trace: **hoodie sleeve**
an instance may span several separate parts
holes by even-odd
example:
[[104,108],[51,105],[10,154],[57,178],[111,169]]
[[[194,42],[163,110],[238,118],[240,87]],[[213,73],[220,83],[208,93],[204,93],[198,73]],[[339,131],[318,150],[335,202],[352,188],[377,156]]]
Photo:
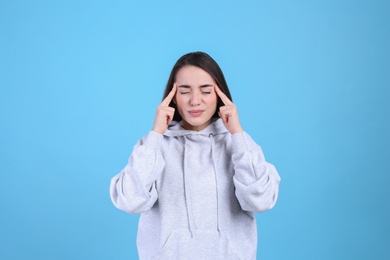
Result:
[[273,208],[277,200],[279,188],[280,177],[277,172],[275,167],[271,163],[266,162],[261,148],[257,145],[247,133],[243,132],[244,133],[237,133],[232,135],[232,146],[233,150],[232,159],[234,166],[235,173],[233,180],[236,189],[235,194],[243,210],[254,212],[262,212]]
[[157,200],[158,196],[155,183],[161,174],[165,164],[162,156],[161,147],[163,137],[164,136],[156,132],[151,131],[136,144],[125,168],[118,174],[112,178],[110,188],[110,194],[113,204],[118,208],[129,213],[141,213],[150,209]]

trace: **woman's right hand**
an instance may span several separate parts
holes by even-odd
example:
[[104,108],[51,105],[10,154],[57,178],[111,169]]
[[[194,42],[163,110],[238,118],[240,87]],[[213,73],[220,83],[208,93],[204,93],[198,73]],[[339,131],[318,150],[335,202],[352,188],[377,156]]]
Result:
[[170,92],[157,108],[154,122],[153,129],[152,130],[161,134],[163,134],[173,119],[175,109],[169,106],[172,100],[176,93],[177,88],[176,83],[173,86],[172,90]]

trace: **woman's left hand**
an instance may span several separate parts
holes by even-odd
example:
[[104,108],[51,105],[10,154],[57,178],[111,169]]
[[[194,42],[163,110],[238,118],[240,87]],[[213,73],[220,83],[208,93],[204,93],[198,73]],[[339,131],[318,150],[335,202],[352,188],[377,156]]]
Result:
[[218,113],[222,120],[225,126],[231,134],[240,133],[238,132],[243,132],[243,130],[240,123],[237,109],[233,102],[220,90],[218,86],[214,86],[215,90],[217,94],[225,106],[221,106]]

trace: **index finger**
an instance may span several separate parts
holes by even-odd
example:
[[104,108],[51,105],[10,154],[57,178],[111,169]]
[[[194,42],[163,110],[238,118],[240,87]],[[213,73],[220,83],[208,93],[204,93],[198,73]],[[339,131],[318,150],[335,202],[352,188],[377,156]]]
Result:
[[225,105],[229,105],[233,104],[231,100],[221,91],[217,85],[215,85],[215,90],[217,94],[220,98],[224,104]]
[[176,83],[175,82],[172,89],[166,97],[162,102],[161,105],[165,106],[169,106],[169,105],[171,102],[173,98],[176,93],[176,89],[177,89]]

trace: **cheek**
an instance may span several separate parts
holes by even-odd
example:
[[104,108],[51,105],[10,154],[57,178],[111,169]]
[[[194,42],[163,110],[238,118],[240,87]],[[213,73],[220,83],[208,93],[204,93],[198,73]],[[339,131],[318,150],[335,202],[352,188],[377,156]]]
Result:
[[182,106],[186,101],[185,102],[185,98],[186,97],[182,96],[177,95],[175,98],[175,103],[178,109],[180,109]]
[[213,94],[208,96],[206,100],[208,101],[205,101],[209,104],[208,105],[212,106],[216,106],[217,104],[217,97],[215,93]]

